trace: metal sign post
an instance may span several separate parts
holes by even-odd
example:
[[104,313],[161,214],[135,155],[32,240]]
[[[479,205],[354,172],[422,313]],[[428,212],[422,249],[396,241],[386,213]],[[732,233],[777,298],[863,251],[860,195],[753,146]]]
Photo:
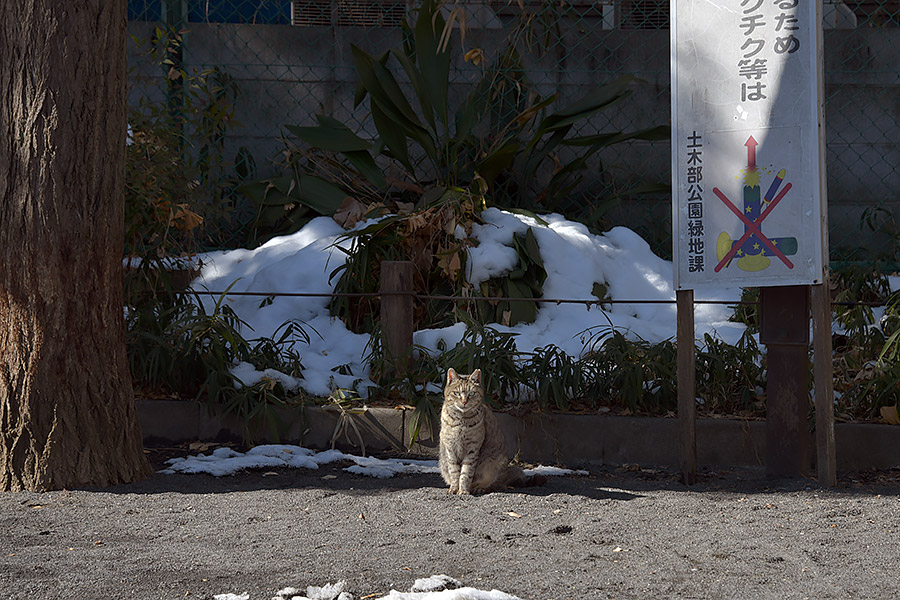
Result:
[[[808,360],[809,286],[823,286],[827,259],[827,204],[824,173],[821,0],[671,0],[673,252],[676,291],[708,287],[764,287],[761,311],[768,330],[760,337],[769,350],[769,389],[767,410],[768,470],[773,474],[801,474],[808,466],[801,453],[807,436],[798,419],[805,421],[809,385],[808,369],[798,367],[800,350]],[[780,337],[783,328],[796,325],[806,329],[806,338]],[[695,374],[679,373],[679,387]]]

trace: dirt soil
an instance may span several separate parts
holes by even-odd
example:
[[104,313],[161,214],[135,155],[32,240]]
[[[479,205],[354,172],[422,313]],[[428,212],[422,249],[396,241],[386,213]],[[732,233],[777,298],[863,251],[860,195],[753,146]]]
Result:
[[[248,592],[251,600],[269,600],[277,590],[346,580],[356,599],[381,597],[393,589],[407,591],[415,579],[445,573],[476,589],[495,589],[532,600],[684,598],[900,598],[900,470],[844,475],[836,489],[820,489],[814,480],[773,480],[757,469],[702,471],[699,484],[687,488],[671,470],[594,468],[589,476],[551,477],[544,486],[474,497],[448,496],[438,475],[410,475],[381,480],[349,474],[338,464],[315,470],[256,471],[218,478],[205,475],[156,475],[141,483],[105,489],[0,494],[0,599],[211,598],[216,594]],[[151,451],[157,469],[171,452]]]

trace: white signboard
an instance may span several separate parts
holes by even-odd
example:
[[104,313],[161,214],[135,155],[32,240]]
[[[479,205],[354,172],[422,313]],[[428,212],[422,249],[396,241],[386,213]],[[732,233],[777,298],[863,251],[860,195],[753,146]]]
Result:
[[671,0],[673,243],[676,289],[690,289],[706,285],[741,287],[814,284],[822,282],[827,253],[827,221],[822,120],[822,69],[821,0]]

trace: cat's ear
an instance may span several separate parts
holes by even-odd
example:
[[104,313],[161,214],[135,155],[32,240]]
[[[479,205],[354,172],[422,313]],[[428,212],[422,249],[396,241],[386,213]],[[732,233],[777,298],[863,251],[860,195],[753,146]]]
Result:
[[473,383],[480,384],[481,382],[481,376],[482,374],[481,369],[476,369],[470,376],[470,381],[475,382]]
[[455,370],[455,369],[451,367],[451,368],[448,369],[447,376],[447,383],[449,384],[456,380],[458,378],[458,374]]

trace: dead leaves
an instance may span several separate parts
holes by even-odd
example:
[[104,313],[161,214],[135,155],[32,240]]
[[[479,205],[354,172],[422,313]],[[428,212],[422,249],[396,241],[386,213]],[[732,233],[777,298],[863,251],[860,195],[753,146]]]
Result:
[[178,203],[174,204],[167,200],[162,200],[156,204],[161,214],[160,221],[164,220],[167,226],[171,228],[183,231],[190,231],[200,226],[204,220],[202,216],[192,210],[189,204],[185,203]]
[[462,263],[462,259],[460,258],[462,250],[461,249],[453,252],[444,254],[439,256],[437,264],[438,269],[452,281],[456,281],[460,273]]
[[194,441],[196,442],[191,442],[188,446],[189,450],[193,452],[205,453],[214,448],[218,447],[218,444],[199,441]]
[[885,422],[892,425],[900,425],[900,415],[898,415],[898,410],[897,406],[884,406],[880,408],[880,413]]
[[[412,261],[415,266],[412,289],[420,295],[471,295],[472,287],[464,278],[468,248],[476,243],[469,237],[478,218],[475,203],[480,199],[463,190],[434,187],[424,192],[414,203],[394,201],[386,205],[375,203],[366,205],[359,199],[346,198],[334,217],[343,227],[355,227],[344,236],[346,240],[358,240],[347,262],[341,269],[336,292],[374,292],[380,289],[381,263],[386,260]],[[337,300],[332,305],[332,311],[354,331],[361,332],[370,324],[376,322],[377,299],[356,301]],[[414,322],[419,329],[447,326],[453,319],[454,308],[447,309],[430,300],[416,302],[414,306]],[[367,222],[363,227],[361,219],[370,219],[382,216],[377,222]]]
[[485,56],[483,50],[480,48],[475,48],[465,53],[464,58],[465,62],[471,62],[473,65],[477,66],[485,60]]
[[364,218],[368,210],[368,207],[353,197],[347,196],[333,216],[334,219],[338,224],[347,229],[352,229],[358,222]]
[[[464,253],[466,248],[471,245],[467,235],[457,240],[457,231],[461,216],[465,219],[465,214],[459,216],[454,206],[442,204],[418,210],[411,204],[397,203],[397,214],[406,215],[401,225],[406,254],[416,265],[419,273],[429,274],[435,271],[439,277],[455,282],[461,280],[461,270],[465,261]],[[463,223],[463,230],[467,233],[471,230],[473,223],[469,220]]]

